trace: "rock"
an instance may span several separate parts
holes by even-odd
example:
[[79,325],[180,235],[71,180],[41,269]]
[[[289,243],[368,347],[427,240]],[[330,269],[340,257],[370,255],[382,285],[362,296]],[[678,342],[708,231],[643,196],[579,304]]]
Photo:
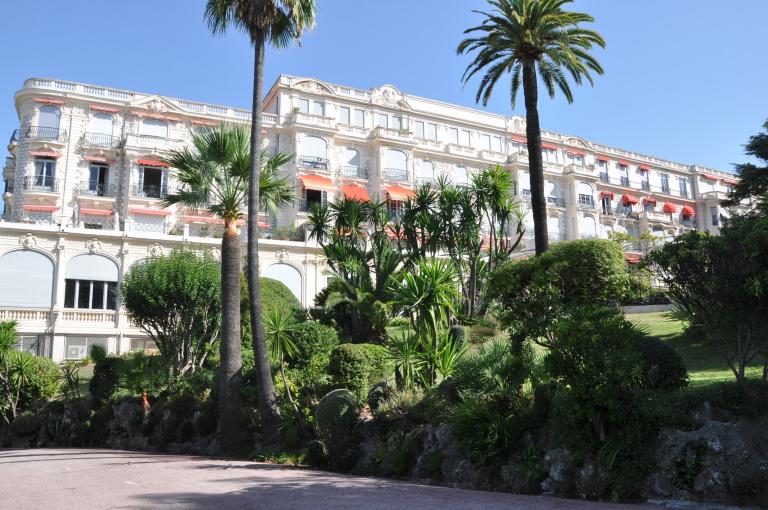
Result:
[[572,455],[566,449],[551,449],[546,452],[544,458],[545,465],[549,466],[548,476],[542,483],[542,493],[546,495],[566,496],[570,496],[574,494],[574,477],[572,465],[573,461]]

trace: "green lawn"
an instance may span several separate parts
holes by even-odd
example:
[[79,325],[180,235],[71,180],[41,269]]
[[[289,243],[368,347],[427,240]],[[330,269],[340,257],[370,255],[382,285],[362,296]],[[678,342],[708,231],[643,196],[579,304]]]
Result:
[[[683,335],[683,324],[672,318],[668,312],[660,312],[658,313],[634,314],[626,314],[629,320],[646,328],[650,335],[657,337],[673,346],[683,357],[689,372],[691,385],[696,386],[710,384],[723,381],[730,382],[735,380],[734,375],[722,358],[704,343],[702,339],[687,335]],[[747,376],[758,378],[762,376],[762,362],[757,362],[748,367]]]

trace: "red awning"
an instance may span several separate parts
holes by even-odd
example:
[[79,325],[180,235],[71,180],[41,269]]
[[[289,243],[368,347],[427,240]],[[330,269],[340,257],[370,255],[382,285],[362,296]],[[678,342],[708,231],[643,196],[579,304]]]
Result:
[[220,122],[215,120],[201,119],[193,119],[195,118],[191,119],[191,123],[194,125],[199,125],[203,126],[214,127],[219,126]]
[[625,253],[625,259],[628,263],[633,264],[637,264],[641,262],[641,257],[639,254],[629,253]]
[[138,159],[137,164],[145,166],[158,167],[163,167],[165,168],[170,167],[170,164],[159,160],[145,159]]
[[412,189],[406,188],[399,186],[392,186],[384,188],[388,195],[390,200],[399,201],[403,201],[407,198],[412,197],[416,194]]
[[56,105],[62,105],[64,104],[64,100],[54,99],[42,98],[37,97],[33,98],[33,100],[38,103]]
[[113,162],[116,160],[111,160],[101,156],[85,156],[83,159],[90,162],[107,163]]
[[691,218],[695,217],[695,211],[691,206],[687,206],[687,205],[682,207],[682,213],[683,217]]
[[542,142],[542,149],[557,150],[558,148],[558,146],[547,142]]
[[721,181],[726,184],[733,185],[738,185],[740,181],[738,180],[726,178],[721,178]]
[[639,165],[639,170],[644,171],[650,171],[650,167],[649,167],[646,165]]
[[83,215],[111,216],[115,212],[111,210],[102,209],[80,208],[80,214]]
[[360,186],[356,185],[346,185],[342,187],[342,191],[344,195],[347,199],[353,200],[364,201],[370,201],[370,197],[368,191],[364,188]]
[[570,154],[576,155],[585,156],[587,155],[587,151],[580,149],[572,148],[568,147],[570,148],[566,148],[566,152]]
[[598,155],[597,158],[598,161],[610,162],[610,158],[606,156],[604,156]]
[[620,165],[629,166],[630,162],[627,160],[623,159],[619,159],[618,162]]
[[509,134],[509,139],[521,143],[527,143],[527,139],[526,136],[521,135],[511,134],[510,136]]
[[606,191],[602,191],[601,190],[600,195],[601,198],[608,197],[612,200],[615,198],[615,194],[612,192]]
[[117,113],[121,111],[121,108],[104,106],[101,105],[91,104],[90,103],[89,108],[94,111],[109,113]]
[[644,205],[651,204],[655,207],[657,204],[657,199],[647,197],[643,199],[643,203]]
[[59,210],[59,206],[50,205],[33,205],[27,204],[22,206],[23,210],[29,211],[40,212],[53,212]]
[[175,122],[179,122],[182,120],[180,117],[171,115],[151,112],[147,111],[137,110],[133,110],[131,113],[136,116],[169,121]]
[[336,188],[333,183],[333,181],[329,178],[317,175],[300,175],[299,178],[306,189],[309,189],[323,191],[334,191]]
[[622,203],[626,206],[631,205],[635,205],[639,203],[639,200],[635,196],[627,194],[624,194],[622,198]]
[[701,173],[700,176],[707,180],[714,181],[720,180],[719,179],[719,178],[715,176],[709,174]]
[[677,212],[677,206],[674,204],[668,202],[664,204],[663,208],[663,212],[669,214],[673,214]]
[[147,215],[166,216],[171,215],[171,211],[163,209],[156,209],[136,207],[130,207],[129,210],[130,213],[135,214]]
[[29,151],[29,155],[37,157],[59,158],[63,155],[60,152],[40,150],[41,151]]

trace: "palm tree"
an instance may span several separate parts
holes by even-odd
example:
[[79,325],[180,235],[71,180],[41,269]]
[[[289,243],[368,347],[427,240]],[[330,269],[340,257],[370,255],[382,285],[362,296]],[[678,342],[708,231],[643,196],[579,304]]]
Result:
[[[314,25],[316,6],[315,0],[206,0],[205,18],[211,31],[215,34],[222,34],[232,27],[247,33],[254,47],[254,66],[250,144],[252,153],[259,153],[261,145],[264,55],[267,41],[277,48],[287,47],[292,40],[299,40],[303,32]],[[279,412],[276,402],[266,345],[261,311],[258,254],[259,229],[258,224],[259,202],[259,165],[252,160],[249,184],[247,240],[248,261],[247,274],[253,345],[259,397],[259,407],[264,441],[269,444],[277,441]]]
[[[244,126],[221,126],[193,134],[192,146],[172,151],[166,161],[176,170],[179,184],[178,191],[166,198],[167,205],[178,204],[197,209],[204,209],[224,221],[224,233],[221,246],[222,298],[222,324],[220,348],[221,360],[219,382],[219,426],[224,452],[235,452],[243,446],[242,435],[244,428],[240,422],[242,368],[240,318],[240,278],[241,256],[237,223],[241,220],[248,197],[251,155],[248,131]],[[268,157],[263,153],[256,159],[262,170],[260,177],[264,192],[261,196],[262,205],[276,207],[291,201],[291,188],[285,180],[276,177],[278,168],[290,160],[291,156],[281,153]]]
[[540,254],[548,249],[541,135],[537,105],[538,95],[537,71],[550,97],[554,97],[557,88],[561,91],[569,103],[574,101],[567,74],[579,85],[585,79],[593,84],[592,73],[603,74],[603,68],[589,52],[594,46],[605,47],[605,41],[598,33],[579,27],[580,23],[594,22],[593,16],[582,13],[565,11],[561,8],[574,0],[488,0],[493,12],[474,11],[485,18],[481,25],[466,29],[464,34],[474,34],[460,43],[457,49],[458,54],[477,52],[473,60],[466,68],[462,80],[466,85],[477,72],[484,71],[475,99],[486,106],[495,86],[503,75],[511,73],[511,104],[514,109],[518,92],[522,81],[526,112],[529,159],[536,253]]

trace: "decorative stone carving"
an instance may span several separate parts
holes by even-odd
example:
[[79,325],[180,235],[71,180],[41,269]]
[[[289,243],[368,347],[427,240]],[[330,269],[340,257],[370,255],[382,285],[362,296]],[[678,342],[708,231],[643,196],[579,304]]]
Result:
[[284,263],[285,261],[289,260],[290,256],[290,255],[287,249],[281,249],[276,253],[276,257],[277,259],[280,263]]
[[400,108],[410,110],[410,106],[404,98],[401,92],[392,86],[386,85],[372,91],[371,102],[377,105],[387,106],[395,108]]
[[310,92],[320,94],[325,93],[323,92],[333,93],[333,90],[326,86],[315,80],[303,80],[294,84],[294,87]]
[[512,126],[513,130],[517,133],[526,134],[526,122],[524,118],[520,117],[514,117],[512,120]]
[[30,233],[28,233],[19,237],[19,244],[21,244],[23,248],[28,249],[33,248],[37,246],[37,237]]
[[98,239],[94,238],[93,238],[86,241],[85,244],[86,249],[91,253],[95,253],[96,252],[101,251],[102,247],[101,243]]
[[564,140],[564,144],[567,145],[581,148],[588,149],[592,146],[589,143],[582,139],[577,137],[571,137]]
[[156,97],[147,103],[147,107],[150,111],[157,112],[162,112],[166,111],[166,107],[162,100]]
[[164,250],[163,248],[160,244],[156,243],[147,247],[149,248],[147,249],[149,256],[154,257],[159,257],[163,255],[164,255]]

